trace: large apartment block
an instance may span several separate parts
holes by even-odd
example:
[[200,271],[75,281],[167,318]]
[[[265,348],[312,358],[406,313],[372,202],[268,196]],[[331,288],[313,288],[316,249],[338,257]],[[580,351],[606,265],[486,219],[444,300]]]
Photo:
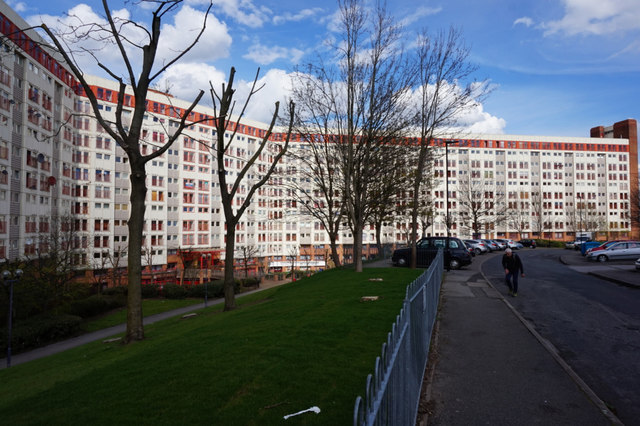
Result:
[[[42,236],[56,231],[73,232],[77,266],[91,269],[122,268],[126,265],[129,209],[129,168],[127,156],[100,126],[76,81],[34,31],[19,31],[28,25],[4,3],[0,4],[0,32],[5,35],[0,56],[0,259],[30,258],[45,250]],[[594,127],[589,138],[496,135],[479,135],[434,143],[441,154],[434,162],[437,185],[430,193],[435,211],[425,235],[446,235],[446,214],[451,218],[450,235],[461,236],[568,239],[585,230],[611,237],[639,236],[631,221],[632,194],[638,190],[638,152],[636,120],[626,120],[609,127]],[[186,253],[207,270],[223,254],[225,230],[214,157],[205,142],[215,137],[215,128],[203,122],[192,124],[168,151],[148,164],[145,231],[146,281],[174,280]],[[289,268],[317,270],[328,267],[329,240],[321,225],[302,213],[285,182],[300,168],[293,158],[284,158],[271,182],[256,193],[236,232],[236,247],[252,248],[252,270],[281,271]],[[143,155],[161,147],[179,119],[176,112],[186,109],[191,103],[160,92],[150,92],[141,143]],[[224,165],[231,175],[238,173],[267,131],[268,124],[243,120],[230,129],[238,132]],[[117,83],[98,77],[88,77],[104,114],[115,113]],[[471,223],[464,198],[479,198],[493,209],[480,223]],[[407,242],[402,224],[388,223],[383,232],[383,243],[391,245]],[[347,262],[351,260],[351,234],[346,226],[340,237],[340,253]],[[283,134],[273,133],[271,151],[265,152],[256,167],[268,167]],[[366,256],[377,254],[373,228],[364,231],[363,240]],[[194,123],[214,116],[214,110],[198,105],[193,116]],[[306,142],[294,136],[292,150],[300,149]],[[249,187],[241,187],[236,202],[240,204]],[[133,110],[130,98],[125,98],[124,111]],[[249,175],[247,185],[257,177]]]

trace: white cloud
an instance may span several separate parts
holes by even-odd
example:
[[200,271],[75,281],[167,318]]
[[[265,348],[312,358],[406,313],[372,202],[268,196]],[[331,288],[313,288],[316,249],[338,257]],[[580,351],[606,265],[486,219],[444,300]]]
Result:
[[[204,12],[196,10],[188,6],[184,6],[175,14],[173,23],[166,23],[162,25],[158,55],[158,63],[174,57],[192,43],[204,23]],[[232,40],[226,25],[210,13],[207,18],[205,31],[196,45],[183,59],[189,61],[207,61],[214,60],[228,56]]]
[[[194,100],[201,88],[205,92],[200,104],[211,106],[210,81],[215,91],[221,92],[223,83],[227,84],[227,75],[214,67],[203,63],[185,63],[173,66],[163,75],[158,88],[162,90],[168,87],[170,92],[174,97],[188,101]],[[257,81],[256,88],[262,87],[251,99],[245,112],[245,119],[266,123],[270,123],[275,107],[275,102],[280,100],[280,116],[286,115],[286,104],[291,92],[291,76],[283,70],[277,69],[271,69]],[[238,114],[242,108],[251,88],[253,81],[238,79],[236,74],[234,85],[236,90],[234,96],[236,104],[234,114]]]
[[470,134],[503,134],[506,126],[506,121],[502,118],[497,117],[485,112],[482,105],[480,104],[472,107],[460,114],[458,125]]
[[326,22],[327,28],[330,32],[338,33],[342,31],[342,13],[340,9],[337,9],[331,14],[323,18],[321,22]]
[[522,17],[517,19],[516,19],[513,24],[513,26],[520,24],[524,25],[527,27],[531,27],[534,23],[532,19],[528,17]]
[[274,16],[272,20],[275,25],[279,25],[283,24],[287,22],[295,22],[312,17],[322,12],[324,9],[316,7],[317,8],[310,8],[304,9],[294,14],[287,12],[282,15]]
[[540,26],[545,30],[544,34],[549,35],[559,33],[563,33],[570,36],[584,34],[600,35],[626,32],[640,29],[640,3],[636,0],[562,0],[564,4],[565,14],[560,20],[545,22]]
[[251,60],[261,65],[268,65],[280,59],[286,59],[293,63],[298,63],[304,52],[301,50],[294,48],[289,48],[278,46],[267,47],[259,43],[256,43],[249,48],[249,52],[242,57]]
[[[99,54],[99,60],[114,70],[118,67],[114,65],[121,62],[120,55],[117,48],[112,45],[104,46],[108,44],[98,39],[105,35],[106,31],[100,31],[101,27],[105,28],[109,26],[106,20],[95,12],[91,7],[85,4],[80,4],[75,6],[62,16],[40,15],[29,16],[25,19],[32,25],[38,25],[45,23],[74,53],[75,59],[82,70],[93,74],[102,73],[96,64],[95,60],[88,54],[79,52],[79,48]],[[142,31],[128,27],[120,30],[130,39],[138,41],[142,35]],[[130,19],[129,12],[125,9],[111,11],[114,19]],[[80,34],[81,41],[77,41]]]
[[[271,121],[274,110],[276,101],[280,101],[280,111],[279,115],[282,117],[286,116],[287,101],[292,91],[291,75],[285,71],[280,69],[270,69],[258,82],[257,87],[263,86],[261,90],[252,98],[250,103],[247,108],[246,117],[255,120],[267,123]],[[244,101],[250,89],[252,82],[245,81],[237,85],[238,89],[236,99]]]
[[[257,7],[252,0],[212,0],[213,6],[212,11],[218,15],[223,14],[230,17],[238,23],[253,28],[258,28],[262,27],[264,23],[270,20],[270,16],[273,14],[271,10],[264,6]],[[189,0],[186,4],[201,5],[208,5],[210,0]]]
[[[31,24],[36,25],[44,22],[55,32],[69,34],[63,38],[76,52],[81,48],[93,51],[101,62],[115,73],[124,76],[126,72],[120,53],[113,43],[104,42],[98,38],[109,35],[103,28],[108,28],[106,20],[86,4],[79,4],[61,16],[39,15],[26,18]],[[204,12],[196,10],[188,6],[184,6],[172,17],[173,21],[167,19],[163,24],[161,30],[161,38],[156,58],[156,70],[163,64],[175,57],[192,43],[200,30],[204,21]],[[180,61],[203,62],[207,60],[213,60],[228,56],[231,43],[231,39],[226,26],[210,13],[205,31],[194,48],[183,57]],[[131,43],[142,45],[148,44],[148,33],[141,28],[147,27],[145,22],[136,22],[136,25],[130,24],[119,27],[122,36]],[[97,75],[105,75],[92,57],[86,54],[76,54],[75,58],[81,68],[85,72]],[[128,43],[124,44],[136,74],[142,60],[142,51]],[[132,19],[129,12],[125,9],[111,11],[115,21]],[[78,41],[69,31],[73,28],[80,29],[87,34]],[[128,82],[128,76],[124,79]]]
[[202,100],[203,104],[210,104],[210,96],[209,92],[210,86],[209,81],[217,91],[220,88],[222,83],[226,81],[226,76],[224,72],[220,71],[213,66],[208,65],[204,63],[179,63],[169,68],[160,78],[158,84],[159,89],[163,91],[168,88],[171,95],[189,102],[195,99],[200,90],[204,90],[205,94]]
[[407,26],[417,21],[425,18],[439,13],[442,11],[442,7],[431,7],[421,6],[416,9],[411,11],[410,15],[402,19],[401,23],[405,26]]
[[20,14],[25,12],[28,11],[28,6],[23,2],[17,2],[9,1],[8,3],[15,12]]

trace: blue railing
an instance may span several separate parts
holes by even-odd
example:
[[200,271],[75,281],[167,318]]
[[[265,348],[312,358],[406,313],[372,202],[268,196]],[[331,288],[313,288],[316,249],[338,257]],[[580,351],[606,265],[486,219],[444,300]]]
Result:
[[374,375],[369,374],[366,381],[366,392],[364,398],[358,396],[355,403],[353,426],[370,425],[415,425],[420,397],[422,382],[427,362],[433,327],[435,321],[443,272],[443,253],[440,249],[438,254],[428,269],[417,279],[407,287],[403,306],[382,348],[381,356],[376,359]]

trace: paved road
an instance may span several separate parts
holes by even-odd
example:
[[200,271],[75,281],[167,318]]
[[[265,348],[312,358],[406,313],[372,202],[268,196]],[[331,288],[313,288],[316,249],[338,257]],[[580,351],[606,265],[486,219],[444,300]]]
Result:
[[[640,289],[621,286],[587,274],[580,269],[564,265],[558,260],[563,250],[538,249],[519,251],[525,265],[526,276],[521,282],[518,298],[508,299],[522,316],[531,322],[542,336],[550,341],[574,370],[611,408],[626,425],[640,424],[640,361]],[[503,274],[500,262],[501,255],[495,254],[482,265],[482,271],[495,287],[506,295],[508,289],[502,284]]]

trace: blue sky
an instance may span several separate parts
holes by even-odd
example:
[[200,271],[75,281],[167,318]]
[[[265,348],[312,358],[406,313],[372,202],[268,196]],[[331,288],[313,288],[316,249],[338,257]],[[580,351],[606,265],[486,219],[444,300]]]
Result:
[[[460,29],[471,50],[470,60],[479,67],[475,78],[490,80],[495,89],[479,110],[473,114],[477,129],[490,133],[568,136],[588,136],[590,127],[610,124],[628,118],[640,119],[640,0],[453,0],[421,1],[395,0],[389,3],[389,9],[410,34],[422,28],[434,31],[454,26]],[[326,39],[337,35],[331,31],[338,5],[332,1],[288,0],[214,0],[213,16],[209,19],[207,39],[200,49],[165,76],[174,94],[181,97],[190,97],[196,85],[207,89],[209,80],[222,83],[232,65],[238,70],[238,77],[247,81],[252,79],[258,66],[267,85],[261,95],[268,100],[282,96],[293,66],[311,61]],[[51,24],[71,10],[77,15],[88,16],[92,11],[101,14],[101,2],[92,0],[81,3],[69,0],[20,2],[13,0],[8,3],[24,18],[34,24],[44,19]],[[188,33],[185,23],[199,22],[204,0],[188,0],[178,23],[168,20],[167,40],[177,46]],[[128,9],[134,19],[148,23],[148,10],[119,0],[110,2],[112,10]],[[255,119],[266,120],[268,109],[261,104],[249,111]]]

